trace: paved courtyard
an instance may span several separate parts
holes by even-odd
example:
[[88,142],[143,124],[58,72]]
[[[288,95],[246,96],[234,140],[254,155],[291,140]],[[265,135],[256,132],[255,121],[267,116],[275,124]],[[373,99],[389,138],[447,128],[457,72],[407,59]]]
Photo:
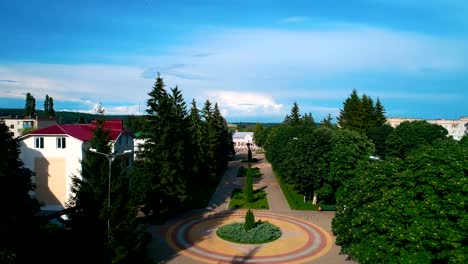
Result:
[[237,172],[240,167],[248,165],[237,159],[229,163],[229,167],[220,183],[207,209],[198,210],[173,218],[163,225],[159,226],[150,226],[148,230],[152,231],[153,239],[149,246],[149,254],[159,263],[277,263],[340,263],[351,264],[356,262],[346,260],[347,256],[339,255],[339,248],[334,243],[334,238],[331,232],[331,221],[335,212],[298,211],[291,210],[272,171],[271,165],[266,161],[263,154],[254,156],[261,161],[251,166],[260,168],[263,175],[261,179],[255,182],[254,188],[264,188],[267,194],[270,210],[254,210],[256,220],[268,221],[280,227],[283,234],[279,239],[269,243],[254,245],[246,245],[229,242],[219,238],[216,234],[217,227],[234,222],[243,222],[245,210],[232,210],[228,208],[231,193],[233,189],[242,187],[244,180],[237,177]]

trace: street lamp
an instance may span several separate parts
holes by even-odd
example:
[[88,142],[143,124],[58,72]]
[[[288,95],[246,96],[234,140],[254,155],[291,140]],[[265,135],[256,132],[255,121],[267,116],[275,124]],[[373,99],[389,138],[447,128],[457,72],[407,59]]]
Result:
[[[89,148],[89,151],[105,156],[108,160],[108,167],[109,165],[108,174],[108,210],[110,211],[110,204],[111,184],[111,168],[112,162],[114,158],[125,154],[132,153],[132,150],[126,150],[121,153],[117,154],[113,153],[108,153],[108,154],[101,152],[98,151],[94,148]],[[107,223],[108,241],[110,237],[110,213],[109,211],[109,215]]]

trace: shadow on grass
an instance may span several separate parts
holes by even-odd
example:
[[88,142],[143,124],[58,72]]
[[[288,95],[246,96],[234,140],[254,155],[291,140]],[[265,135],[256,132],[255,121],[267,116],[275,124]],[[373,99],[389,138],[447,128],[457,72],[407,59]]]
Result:
[[259,188],[261,189],[254,190],[253,195],[254,193],[254,197],[253,202],[249,203],[246,202],[244,197],[244,193],[243,189],[234,189],[232,193],[232,197],[229,206],[229,208],[234,209],[242,209],[240,208],[249,209],[247,208],[254,209],[269,209],[266,193],[263,188]]

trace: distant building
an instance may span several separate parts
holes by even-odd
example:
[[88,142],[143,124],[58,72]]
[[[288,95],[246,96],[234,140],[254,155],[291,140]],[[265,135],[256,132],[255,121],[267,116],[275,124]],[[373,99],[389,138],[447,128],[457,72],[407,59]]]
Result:
[[259,147],[255,145],[255,143],[253,139],[254,133],[252,132],[238,132],[236,131],[233,135],[234,149],[237,150],[247,150],[247,143],[251,144],[250,148],[252,149],[250,150],[255,150],[259,149]]
[[[72,178],[74,176],[81,177],[81,162],[84,157],[84,151],[90,147],[90,141],[97,126],[97,122],[95,120],[90,124],[70,124],[62,125],[56,124],[45,128],[34,130],[19,138],[21,152],[20,157],[24,163],[25,167],[31,169],[35,174],[33,180],[36,185],[36,189],[34,195],[39,201],[45,204],[44,210],[60,210],[64,208],[66,203],[71,196]],[[118,154],[130,149],[130,153],[119,156],[128,168],[133,165],[133,133],[123,129],[123,120],[111,119],[105,121],[104,128],[109,129],[112,145],[112,152]]]
[[56,118],[35,117],[35,118],[30,117],[0,117],[0,120],[4,120],[5,124],[13,134],[13,137],[16,138],[22,135],[24,130],[31,130],[43,128],[56,124]]
[[[456,140],[460,140],[463,136],[468,134],[468,117],[462,117],[457,120],[438,119],[428,120],[424,120],[427,122],[433,124],[439,125],[445,128],[448,132],[448,136],[452,136]],[[405,121],[422,121],[425,119],[413,118],[387,118],[387,123],[393,127],[397,127],[401,123]]]

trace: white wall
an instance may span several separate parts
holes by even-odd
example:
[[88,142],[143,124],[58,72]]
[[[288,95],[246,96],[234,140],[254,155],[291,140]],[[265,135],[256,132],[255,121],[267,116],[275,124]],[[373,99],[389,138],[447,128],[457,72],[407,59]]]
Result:
[[[39,136],[31,135],[20,140],[20,146],[21,150],[20,157],[26,167],[34,171],[34,162],[36,157],[52,158],[59,157],[64,157],[66,160],[66,183],[67,188],[66,193],[66,197],[70,197],[71,193],[72,179],[73,174],[80,177],[82,153],[82,144],[83,142],[75,138],[65,135],[56,136],[50,135]],[[56,139],[59,137],[66,137],[66,149],[61,149],[57,148]],[[44,148],[42,149],[35,148],[35,138],[42,137],[44,138]],[[43,210],[56,210],[61,208],[46,206]]]

